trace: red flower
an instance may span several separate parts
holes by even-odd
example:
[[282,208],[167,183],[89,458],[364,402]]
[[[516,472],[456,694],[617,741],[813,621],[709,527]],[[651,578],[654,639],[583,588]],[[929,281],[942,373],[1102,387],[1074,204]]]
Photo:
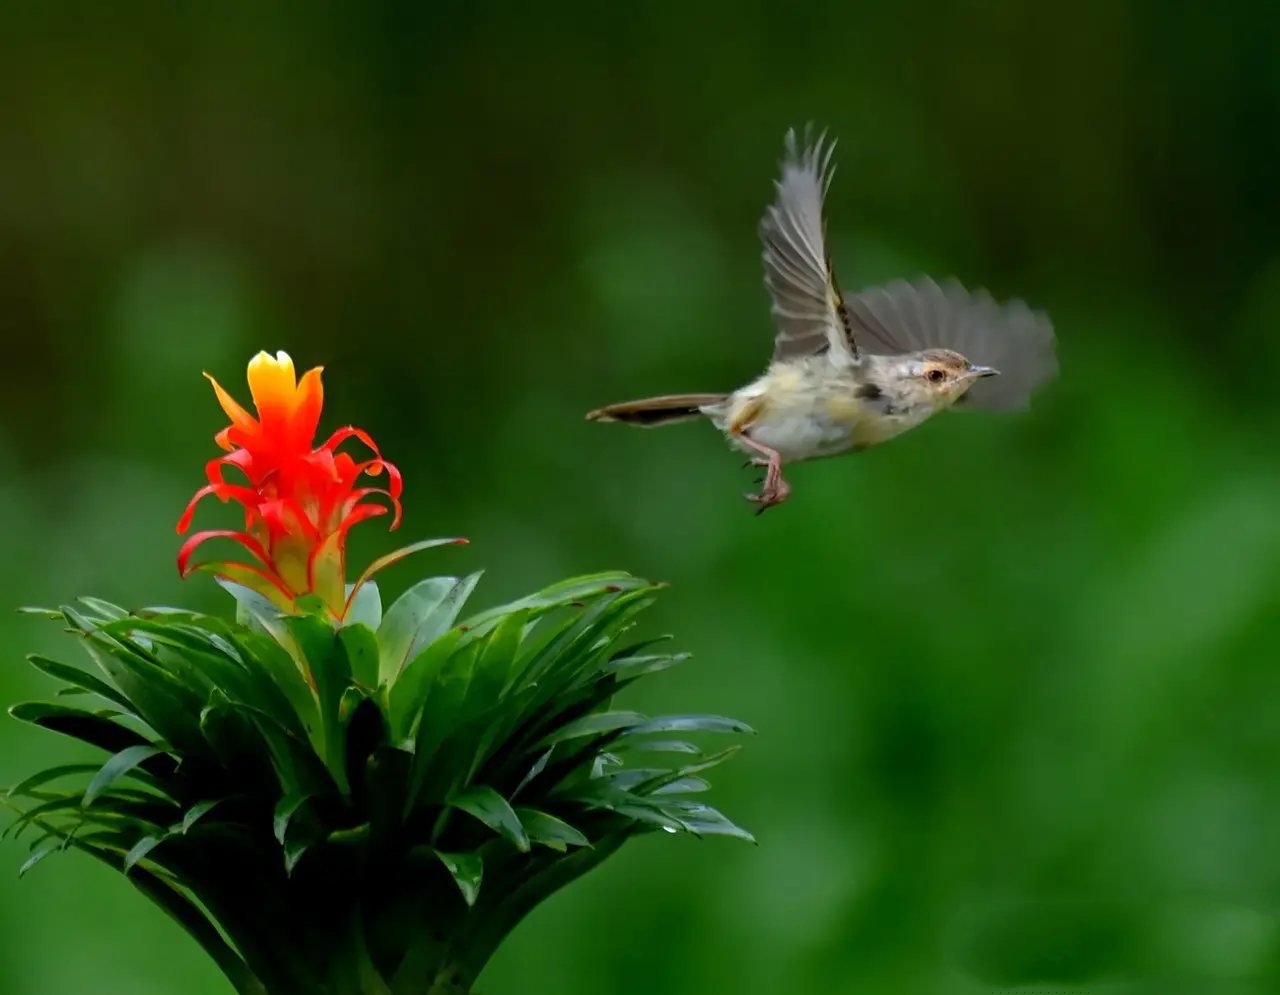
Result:
[[[209,494],[245,507],[244,530],[212,530],[195,533],[184,543],[177,561],[182,576],[204,569],[258,591],[288,611],[302,594],[318,594],[337,620],[344,616],[349,602],[345,580],[345,540],[348,530],[359,521],[393,511],[392,530],[399,526],[401,479],[396,467],[382,459],[374,442],[363,430],[342,427],[317,448],[312,447],[323,403],[321,368],[311,369],[298,382],[290,356],[281,351],[274,357],[262,351],[248,363],[247,380],[258,414],[256,418],[239,405],[212,377],[206,374],[231,424],[216,435],[216,443],[228,453],[207,463],[208,484],[196,492],[176,528],[180,534],[188,530],[196,504]],[[251,555],[252,562],[215,561],[190,563],[195,548],[213,537],[235,540]],[[353,437],[373,453],[361,462],[336,447]],[[385,476],[385,487],[359,486],[364,478]],[[223,476],[228,466],[245,479],[231,482]]]

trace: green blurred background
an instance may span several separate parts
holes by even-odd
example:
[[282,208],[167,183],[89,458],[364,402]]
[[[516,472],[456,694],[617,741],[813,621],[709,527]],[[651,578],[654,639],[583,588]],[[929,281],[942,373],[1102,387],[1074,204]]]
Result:
[[[392,594],[424,571],[488,570],[477,604],[492,603],[566,575],[619,566],[672,582],[652,620],[698,659],[630,698],[635,707],[718,711],[748,719],[761,733],[716,780],[721,806],[758,835],[761,846],[648,837],[542,908],[516,932],[481,981],[485,995],[640,993],[1274,992],[1280,989],[1280,541],[1276,324],[1280,317],[1280,20],[1267,4],[897,2],[833,6],[657,0],[643,5],[539,5],[501,10],[457,2],[204,8],[182,4],[10,6],[0,36],[0,515],[0,604],[60,602],[81,594],[229,610],[212,583],[176,579],[174,521],[200,480],[222,418],[200,371],[209,369],[243,399],[243,364],[257,348],[288,348],[300,366],[326,365],[326,429],[352,421],[370,430],[406,476],[406,527],[395,537],[367,525],[353,537],[355,562],[418,536],[466,534],[473,544],[395,568],[382,584]],[[755,234],[787,128],[811,118],[841,137],[829,233],[845,289],[924,271],[1026,298],[1056,320],[1063,375],[1026,416],[951,415],[861,457],[796,468],[792,503],[759,519],[740,497],[750,477],[705,425],[647,433],[583,422],[588,407],[650,392],[731,389],[763,368],[771,332]],[[0,846],[0,993],[227,993],[196,947],[120,878],[77,854],[50,861],[18,883],[23,844]],[[23,652],[75,653],[48,622],[1,614],[0,701],[48,694]],[[9,720],[0,723],[0,783],[83,753]],[[215,503],[201,521],[232,521]]]

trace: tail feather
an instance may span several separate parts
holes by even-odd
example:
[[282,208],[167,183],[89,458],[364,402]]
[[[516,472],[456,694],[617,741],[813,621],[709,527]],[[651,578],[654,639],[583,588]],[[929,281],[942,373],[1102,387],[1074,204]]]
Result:
[[647,427],[682,421],[702,416],[704,407],[721,403],[729,395],[723,394],[682,394],[656,397],[609,405],[587,413],[586,418],[593,421],[612,421]]

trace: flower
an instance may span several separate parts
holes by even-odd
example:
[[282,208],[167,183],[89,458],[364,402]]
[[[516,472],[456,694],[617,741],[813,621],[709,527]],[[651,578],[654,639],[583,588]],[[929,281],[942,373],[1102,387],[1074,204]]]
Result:
[[[232,423],[214,437],[226,454],[210,461],[206,467],[208,483],[196,492],[176,527],[180,535],[189,528],[196,505],[209,494],[243,505],[245,516],[243,531],[222,529],[197,532],[185,541],[177,558],[182,577],[203,569],[259,592],[287,611],[294,609],[296,599],[304,595],[317,595],[336,619],[343,619],[350,601],[345,582],[345,538],[351,527],[362,520],[392,512],[391,530],[398,526],[401,515],[401,476],[394,465],[384,460],[369,434],[351,426],[339,429],[318,447],[312,447],[323,404],[322,367],[311,369],[298,380],[290,356],[260,352],[248,364],[247,379],[258,417],[245,410],[207,373],[219,403]],[[252,562],[220,561],[190,562],[196,548],[212,538],[232,539],[251,555]],[[353,437],[373,453],[361,462],[336,448]],[[363,479],[386,475],[385,486],[361,486]],[[245,481],[226,480],[227,467],[237,471]]]

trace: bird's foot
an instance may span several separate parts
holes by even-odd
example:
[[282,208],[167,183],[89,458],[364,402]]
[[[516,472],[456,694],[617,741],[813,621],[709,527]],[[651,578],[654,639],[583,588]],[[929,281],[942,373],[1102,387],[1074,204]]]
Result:
[[757,515],[761,514],[769,508],[782,503],[788,499],[791,493],[791,487],[781,475],[780,469],[775,465],[770,465],[764,481],[764,486],[759,494],[746,493],[744,497],[758,506],[756,511]]

